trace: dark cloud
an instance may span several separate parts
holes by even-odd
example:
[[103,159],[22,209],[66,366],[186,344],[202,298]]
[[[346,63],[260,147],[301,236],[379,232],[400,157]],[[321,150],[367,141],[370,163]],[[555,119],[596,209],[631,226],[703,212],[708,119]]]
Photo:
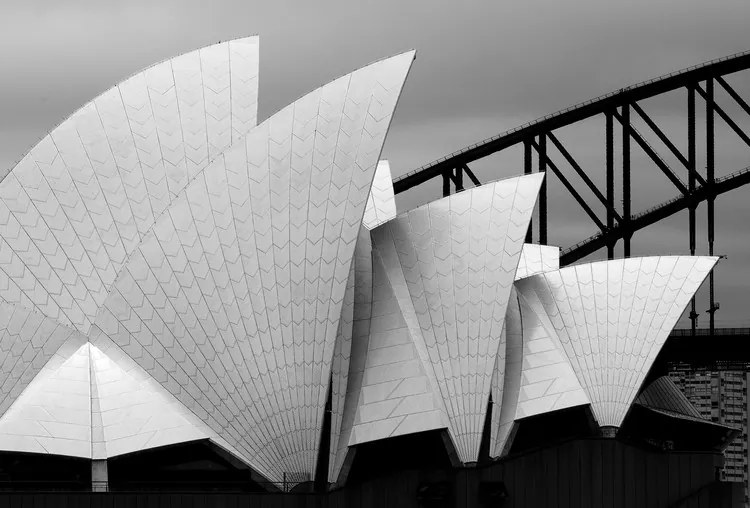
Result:
[[[99,0],[0,0],[0,167],[9,167],[33,142],[86,101],[141,68],[168,57],[221,40],[257,33],[261,35],[261,119],[318,85],[376,59],[415,47],[419,51],[384,150],[397,175],[462,147],[545,114],[621,87],[713,58],[747,49],[746,23],[750,10],[747,0],[698,1],[694,0],[628,1],[493,0],[454,2],[439,0],[338,0],[265,2],[241,0],[133,0],[126,2],[103,2]],[[749,215],[742,189],[718,202],[717,251],[730,255],[717,272],[722,306],[719,318],[735,322],[747,316],[743,304],[750,281],[744,270],[750,254],[746,241]],[[593,233],[595,228],[558,183],[549,184],[554,217],[550,224],[550,240],[567,246]],[[634,156],[634,212],[674,196],[677,192],[644,156]],[[637,253],[686,252],[686,218],[684,214],[635,236],[633,249]],[[602,181],[602,127],[592,124],[560,133],[595,180]],[[664,129],[676,136],[685,132],[684,96],[675,95],[647,103],[650,111]],[[476,171],[485,181],[521,172],[519,155],[511,153],[476,163]],[[722,143],[717,166],[720,175],[750,164],[746,148],[735,142]],[[431,184],[399,197],[401,208],[417,205],[437,196],[439,185]],[[750,94],[750,81],[739,80],[733,83]]]

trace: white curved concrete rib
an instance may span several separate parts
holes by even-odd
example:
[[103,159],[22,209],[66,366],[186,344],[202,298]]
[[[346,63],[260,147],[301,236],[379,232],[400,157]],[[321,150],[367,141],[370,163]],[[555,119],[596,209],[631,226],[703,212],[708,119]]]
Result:
[[362,286],[371,282],[369,276],[362,277],[370,268],[369,258],[362,253],[369,254],[370,250],[362,247],[363,242],[369,239],[369,233],[361,227],[352,263],[342,306],[341,318],[334,348],[331,370],[331,420],[328,470],[327,474],[329,483],[333,471],[336,453],[340,444],[345,407],[347,387],[349,383],[349,375],[354,327],[355,295],[355,288],[361,292]]
[[521,374],[523,363],[523,341],[521,316],[517,292],[513,286],[510,295],[503,331],[500,343],[505,345],[506,354],[504,358],[498,354],[493,372],[491,392],[493,401],[491,418],[490,441],[490,457],[500,457],[505,450],[505,445],[509,442],[513,425],[515,421],[518,398],[522,378]]
[[500,343],[507,304],[524,238],[543,176],[539,174],[509,179],[481,186],[434,202],[401,215],[373,231],[373,246],[382,259],[401,311],[418,351],[432,370],[450,422],[449,429],[461,461],[470,463],[477,460],[492,376],[497,354],[505,359],[505,344]]
[[714,257],[666,256],[618,260],[577,265],[525,278],[516,283],[517,292],[529,307],[523,317],[535,315],[545,333],[558,342],[589,399],[599,425],[619,427],[642,382],[657,354],[688,303],[718,259]]
[[252,467],[271,480],[281,482],[285,474],[313,478],[334,348],[354,249],[382,144],[414,53],[408,52],[370,65],[334,81],[301,98],[252,130],[241,143],[236,143],[194,179],[172,203],[132,255],[119,276],[96,321],[100,329],[210,427],[246,457],[252,457]]
[[[498,361],[493,379],[493,400],[502,396],[502,406],[494,405],[490,456],[497,457],[507,452],[508,439],[514,422],[527,417],[589,403],[588,397],[579,382],[555,334],[547,332],[540,319],[531,309],[524,296],[520,296],[514,288],[506,317],[504,334],[507,342],[507,355],[504,369]],[[499,384],[499,389],[494,387]]]
[[257,123],[258,37],[250,37],[214,45],[161,62],[129,78],[87,103],[45,137],[0,181],[0,301],[27,306],[86,334],[116,277],[129,256],[160,215],[198,172]]
[[405,281],[389,280],[379,251],[371,252],[371,276],[370,291],[355,301],[355,313],[358,317],[358,330],[354,343],[341,437],[331,474],[332,481],[338,481],[348,447],[368,442],[412,433],[448,427],[448,420],[435,378],[428,376],[433,370],[425,363],[429,361],[426,354],[420,355],[395,296],[393,285],[405,286]]

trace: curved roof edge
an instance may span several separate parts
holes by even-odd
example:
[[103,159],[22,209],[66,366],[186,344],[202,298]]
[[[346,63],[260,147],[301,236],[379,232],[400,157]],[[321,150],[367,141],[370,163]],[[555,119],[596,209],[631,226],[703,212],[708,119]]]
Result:
[[533,312],[541,319],[541,323],[559,342],[588,397],[599,425],[619,427],[658,352],[690,300],[718,261],[716,256],[652,256],[595,262],[571,266],[525,278],[516,283],[517,290],[531,305]]
[[[360,67],[349,73],[344,74],[333,79],[319,86],[307,93],[302,95],[257,124],[258,125],[247,134],[249,134],[254,130],[259,129],[268,124],[270,120],[278,115],[287,109],[292,107],[301,100],[318,92],[328,85],[342,78],[344,78],[375,64],[410,53],[416,54],[416,50],[409,50],[387,57],[378,59],[366,65]],[[155,217],[151,228],[141,238],[134,252],[140,247],[153,231],[159,221],[164,215],[168,213],[181,197],[185,196],[190,186],[196,179],[204,174],[206,170],[216,163],[218,159],[224,155],[231,147],[219,154],[189,180],[184,187],[168,206],[164,208],[159,215]],[[413,59],[417,59],[415,55]]]
[[697,71],[731,60],[750,56],[750,50],[714,59],[649,79],[600,95],[596,97],[567,107],[550,114],[545,115],[490,137],[427,163],[394,179],[394,184],[445,161],[464,154],[475,148],[510,135],[522,130],[542,123],[546,121],[582,107],[632,91],[641,87],[661,81],[693,71]]
[[446,196],[443,196],[415,207],[397,213],[397,215],[371,229],[371,231],[375,231],[398,219],[404,219],[410,214],[416,211],[421,211],[437,204],[445,202],[457,196],[469,194],[475,190],[516,179],[520,181],[527,179],[530,181],[537,179],[546,180],[546,173],[542,172],[540,173],[535,173],[515,175],[508,176],[485,182],[480,186],[468,188],[463,191]]
[[97,99],[126,81],[132,78],[144,73],[153,68],[172,60],[195,52],[222,44],[250,39],[257,39],[259,42],[259,34],[252,34],[245,36],[240,36],[194,48],[162,59],[138,70],[120,79],[112,85],[103,90],[94,97],[84,103],[62,119],[31,143],[18,159],[14,160],[9,168],[0,168],[0,183],[31,151],[31,150],[64,123]]

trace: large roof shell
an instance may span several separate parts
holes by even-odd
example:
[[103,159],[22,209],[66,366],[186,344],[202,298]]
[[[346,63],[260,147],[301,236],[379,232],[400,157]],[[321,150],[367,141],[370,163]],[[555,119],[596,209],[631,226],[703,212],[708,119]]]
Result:
[[354,248],[378,159],[393,111],[415,53],[408,52],[370,65],[334,81],[305,96],[259,125],[198,175],[164,213],[127,262],[95,323],[100,331],[114,341],[242,454],[251,457],[254,468],[271,480],[281,482],[285,474],[313,478],[331,365]]
[[664,256],[606,261],[576,265],[522,279],[515,284],[518,292],[539,319],[547,334],[558,341],[589,399],[599,425],[619,427],[626,413],[655,358],[688,303],[718,259],[714,257]]
[[500,340],[509,296],[525,235],[543,178],[541,174],[502,180],[447,197],[402,214],[373,231],[373,247],[379,254],[414,342],[435,379],[450,422],[449,429],[460,459],[464,462],[477,461],[493,369],[497,355],[506,356]]

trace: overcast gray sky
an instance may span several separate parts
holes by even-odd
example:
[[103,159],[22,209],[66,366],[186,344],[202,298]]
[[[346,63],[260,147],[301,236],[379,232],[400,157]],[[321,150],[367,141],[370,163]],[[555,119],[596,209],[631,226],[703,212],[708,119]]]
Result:
[[[261,35],[260,116],[261,120],[313,88],[376,59],[415,47],[418,53],[383,152],[396,176],[462,147],[561,108],[634,83],[708,60],[750,49],[747,27],[750,7],[748,0],[632,0],[616,2],[600,0],[455,1],[429,0],[250,1],[246,0],[0,0],[0,168],[10,167],[39,138],[78,107],[127,76],[159,60],[218,41],[253,34]],[[717,270],[720,325],[749,325],[750,275],[748,187],[718,200],[717,252],[730,256]],[[556,183],[550,184],[550,242],[565,247],[595,233],[594,226]],[[684,213],[634,237],[634,254],[687,253],[687,219]],[[559,133],[596,180],[602,175],[602,126],[593,122]],[[677,193],[646,159],[634,157],[634,211],[656,204]],[[684,96],[677,95],[646,103],[659,124],[676,136],[685,132]],[[717,174],[725,174],[750,165],[750,150],[728,137],[717,154]],[[480,162],[476,167],[481,179],[493,179],[521,172],[517,157],[510,155]],[[432,184],[398,198],[401,209],[438,197],[438,187]],[[750,99],[749,72],[730,81]],[[750,121],[744,117],[741,123],[750,132]],[[701,240],[698,253],[705,252],[705,242]],[[699,310],[707,308],[707,301],[700,301]]]

